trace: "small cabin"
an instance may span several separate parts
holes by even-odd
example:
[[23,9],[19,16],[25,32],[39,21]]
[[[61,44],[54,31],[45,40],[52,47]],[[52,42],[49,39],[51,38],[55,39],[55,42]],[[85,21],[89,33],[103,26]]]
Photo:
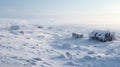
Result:
[[75,38],[83,38],[83,34],[79,33],[72,33],[72,37]]
[[111,32],[107,30],[108,31],[104,30],[96,30],[92,32],[91,32],[89,36],[89,39],[94,40],[105,42],[107,41],[111,41],[115,39],[115,32]]
[[10,25],[10,30],[19,30],[20,28],[20,26],[18,25],[12,25],[11,27]]
[[37,26],[37,28],[42,29],[43,29],[43,26]]

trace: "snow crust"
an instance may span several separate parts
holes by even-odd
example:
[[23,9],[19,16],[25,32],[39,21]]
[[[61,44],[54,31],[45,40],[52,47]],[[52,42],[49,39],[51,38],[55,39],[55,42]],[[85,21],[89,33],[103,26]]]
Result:
[[[82,25],[78,26],[50,26],[52,27],[46,26],[42,28],[38,28],[38,25],[20,25],[20,28],[17,30],[9,30],[10,26],[11,25],[5,26],[7,25],[0,25],[0,67],[119,67],[120,65],[120,36],[119,34],[120,32],[118,28],[116,29],[112,29],[111,27],[111,30],[114,30],[117,34],[117,39],[113,41],[109,42],[106,42],[90,41],[88,36],[90,32],[98,27],[99,26],[94,26],[96,28],[93,28],[93,26],[87,26]],[[84,34],[85,35],[84,38],[79,39],[75,39],[71,37],[71,36],[73,32],[80,32]],[[25,33],[20,33],[20,31],[22,31]],[[101,27],[100,27],[99,28],[103,28]]]

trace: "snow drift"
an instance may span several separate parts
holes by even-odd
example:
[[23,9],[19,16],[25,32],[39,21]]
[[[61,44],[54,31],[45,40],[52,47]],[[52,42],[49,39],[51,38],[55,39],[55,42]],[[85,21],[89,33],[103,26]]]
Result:
[[[89,36],[88,33],[89,33],[93,30],[98,28],[98,26],[97,26],[94,28],[88,25],[88,26],[83,25],[79,26],[51,26],[51,28],[42,26],[45,28],[38,27],[38,25],[18,25],[20,26],[19,30],[13,30],[11,34],[11,31],[7,29],[11,27],[9,25],[8,27],[6,26],[0,25],[0,67],[118,67],[120,66],[119,61],[120,63],[120,39],[119,35],[120,31],[119,30],[115,30],[116,34],[116,40],[108,42],[104,42],[92,41],[89,40]],[[71,35],[72,32],[80,32],[84,34],[84,38],[76,39],[72,38]],[[24,33],[25,34],[21,34],[20,31],[23,31]]]

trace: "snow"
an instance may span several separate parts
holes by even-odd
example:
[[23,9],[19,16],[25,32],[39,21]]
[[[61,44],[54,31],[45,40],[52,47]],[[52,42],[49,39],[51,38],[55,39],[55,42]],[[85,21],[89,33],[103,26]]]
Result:
[[[69,26],[64,25],[60,26],[41,26],[44,28],[38,28],[38,25],[19,25],[20,27],[19,29],[10,31],[10,29],[9,31],[10,25],[0,25],[0,67],[118,67],[120,66],[119,61],[120,63],[120,38],[119,34],[120,32],[118,27],[115,29],[111,28],[111,26],[106,28],[110,28],[110,29],[115,31],[117,36],[116,40],[109,42],[103,42],[93,41],[89,40],[89,35],[90,31],[91,31],[98,28],[98,29],[102,28],[103,29],[107,29],[100,26],[95,26],[85,25],[75,26],[67,25]],[[84,37],[85,38],[76,39],[72,38],[71,34],[74,32],[78,32],[83,33]],[[20,31],[23,31],[24,33],[25,34],[21,34]]]

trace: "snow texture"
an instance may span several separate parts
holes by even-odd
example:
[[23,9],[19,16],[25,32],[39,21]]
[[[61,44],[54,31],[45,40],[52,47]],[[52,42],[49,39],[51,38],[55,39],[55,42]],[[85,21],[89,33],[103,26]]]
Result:
[[[19,25],[19,29],[18,27],[12,27],[12,30],[8,30],[11,29],[11,25],[0,25],[0,67],[120,67],[120,36],[119,34],[120,32],[118,28],[116,29],[106,27],[116,32],[116,40],[112,41],[106,42],[93,41],[89,40],[89,34],[92,30],[97,29],[107,29],[100,26],[92,26],[88,25],[72,26],[71,25],[65,26],[66,25],[58,26],[47,26],[29,25]],[[74,32],[78,32],[83,33],[84,37],[84,38],[75,39],[70,35]]]

